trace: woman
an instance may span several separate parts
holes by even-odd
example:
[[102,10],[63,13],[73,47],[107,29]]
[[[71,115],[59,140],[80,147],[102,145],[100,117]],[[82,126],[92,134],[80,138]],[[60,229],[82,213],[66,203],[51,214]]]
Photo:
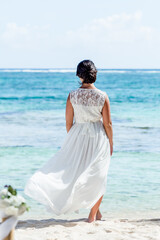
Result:
[[108,97],[106,93],[98,89],[93,85],[96,80],[97,70],[93,62],[89,60],[84,60],[78,64],[76,75],[81,79],[81,87],[70,92],[67,99],[66,106],[66,125],[67,135],[59,151],[40,169],[29,179],[25,187],[25,193],[48,207],[47,208],[57,215],[66,214],[75,211],[77,214],[81,208],[91,208],[87,221],[88,222],[92,222],[96,220],[101,220],[102,216],[99,209],[103,196],[106,190],[107,176],[110,160],[113,150],[113,139],[112,124],[110,112],[110,105]]

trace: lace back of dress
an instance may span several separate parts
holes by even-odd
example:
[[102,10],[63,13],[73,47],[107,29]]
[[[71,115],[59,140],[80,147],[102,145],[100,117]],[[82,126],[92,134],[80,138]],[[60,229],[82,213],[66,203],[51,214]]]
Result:
[[71,91],[70,96],[70,100],[74,110],[74,114],[75,122],[80,122],[78,123],[87,122],[94,122],[99,121],[102,117],[102,109],[104,104],[105,98],[105,92],[100,91],[102,90],[94,89],[82,89],[81,88]]
[[79,88],[78,90],[74,90],[72,91],[70,97],[71,95],[71,103],[74,104],[82,105],[87,106],[103,106],[104,104],[105,97],[105,93],[97,89],[81,89]]

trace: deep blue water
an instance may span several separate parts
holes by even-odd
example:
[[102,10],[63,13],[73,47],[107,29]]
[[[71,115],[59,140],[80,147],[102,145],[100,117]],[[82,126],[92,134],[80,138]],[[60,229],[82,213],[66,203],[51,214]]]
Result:
[[[160,157],[160,70],[124,70],[105,70],[99,69],[95,86],[108,94],[110,101],[114,135],[114,150],[109,171],[107,190],[102,203],[103,210],[107,212],[140,211],[144,212],[148,211],[152,212],[160,210],[159,202],[160,196],[160,179],[159,175]],[[66,135],[65,122],[65,107],[68,94],[71,90],[79,87],[78,83],[79,79],[75,75],[75,69],[2,69],[0,71],[0,185],[1,189],[5,184],[11,184],[15,187],[23,194],[24,185],[29,176],[60,149],[62,143]],[[34,213],[39,210],[40,205],[28,198],[27,199],[30,205],[34,207],[32,211]]]

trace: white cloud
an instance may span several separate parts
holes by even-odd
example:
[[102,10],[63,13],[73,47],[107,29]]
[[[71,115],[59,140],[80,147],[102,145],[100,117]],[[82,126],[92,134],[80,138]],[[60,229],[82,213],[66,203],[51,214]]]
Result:
[[105,18],[100,18],[92,20],[91,22],[76,30],[75,31],[71,30],[66,33],[66,40],[68,44],[75,44],[80,42],[86,46],[94,46],[99,46],[111,43],[111,44],[118,43],[132,43],[136,41],[147,41],[152,39],[153,34],[154,30],[150,27],[148,26],[144,26],[141,21],[142,17],[142,12],[140,11],[136,11],[135,13],[131,14],[121,13],[123,14],[115,14],[111,16],[109,16]]
[[10,39],[12,40],[18,36],[27,36],[28,32],[27,28],[25,27],[19,27],[14,23],[8,23],[6,27],[6,29],[4,33],[2,34],[2,38],[4,38],[6,40],[10,40]]
[[39,45],[39,41],[42,41],[48,38],[48,31],[50,27],[49,25],[41,26],[31,26],[28,24],[24,26],[19,26],[15,23],[8,23],[6,26],[5,30],[1,35],[1,39],[3,42],[5,44],[11,47],[16,48],[30,47],[32,48],[34,44],[34,48],[38,43]]
[[36,48],[53,48],[73,48],[78,46],[90,48],[94,48],[95,47],[101,49],[107,46],[108,48],[121,43],[128,44],[140,43],[148,41],[148,44],[155,36],[155,30],[148,26],[142,25],[142,11],[137,11],[129,15],[125,13],[111,15],[105,18],[100,18],[94,19],[90,22],[76,30],[70,30],[57,35],[51,28],[50,25],[40,26],[31,26],[28,24],[24,26],[19,26],[15,23],[8,23],[5,29],[0,38],[4,44],[9,46],[13,48],[27,48],[31,49]]
[[61,67],[62,65],[65,67],[69,67],[73,66],[73,62],[77,62],[85,58],[89,58],[94,60],[102,67],[144,67],[142,66],[154,67],[159,66],[160,46],[159,48],[160,34],[160,30],[149,26],[144,23],[142,11],[136,11],[131,14],[123,13],[101,18],[97,18],[74,30],[69,28],[66,32],[62,29],[58,29],[57,32],[54,23],[42,26],[34,25],[20,25],[16,23],[8,23],[0,33],[1,57],[3,66],[28,66],[50,66]]

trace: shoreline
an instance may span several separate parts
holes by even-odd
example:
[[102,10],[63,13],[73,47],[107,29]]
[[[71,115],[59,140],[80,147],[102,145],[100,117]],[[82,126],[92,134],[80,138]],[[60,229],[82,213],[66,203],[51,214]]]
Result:
[[[130,220],[135,219],[155,219],[160,218],[160,211],[159,209],[145,210],[137,210],[137,212],[134,208],[132,211],[127,209],[128,210],[114,211],[107,212],[102,208],[100,208],[103,218],[112,219],[123,219],[125,218]],[[33,212],[27,212],[19,217],[19,221],[24,221],[30,219],[42,220],[43,219],[52,219],[50,218],[57,219],[62,219],[67,220],[83,218],[87,218],[89,214],[90,210],[91,209],[80,209],[78,214],[74,212],[60,215],[59,216],[53,213],[49,212],[43,208],[39,210],[41,211]]]

